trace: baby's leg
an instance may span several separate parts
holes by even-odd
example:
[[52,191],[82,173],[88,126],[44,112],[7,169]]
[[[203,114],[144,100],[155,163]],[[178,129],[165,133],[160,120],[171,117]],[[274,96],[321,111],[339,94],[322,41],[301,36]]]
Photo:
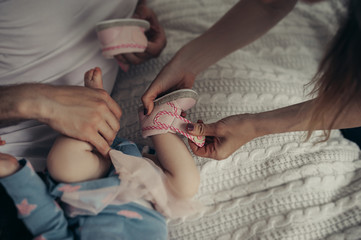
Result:
[[47,164],[48,170],[53,179],[57,181],[66,183],[86,181],[103,177],[108,171],[111,163],[109,159],[106,159],[96,152],[94,150],[93,146],[86,142],[64,136],[62,136],[57,138],[47,158]]
[[151,138],[155,148],[159,162],[165,173],[167,177],[168,183],[170,187],[173,191],[175,195],[181,198],[191,198],[197,193],[200,181],[199,171],[196,166],[193,158],[183,141],[176,135],[172,133],[167,133],[151,136]]
[[[60,136],[55,142],[48,156],[47,163],[48,170],[52,178],[60,182],[74,182],[85,181],[102,177],[107,173],[111,165],[111,161],[98,154],[90,144],[86,142],[64,136]],[[101,70],[98,68],[86,71],[84,79],[86,87],[97,88],[102,88]]]

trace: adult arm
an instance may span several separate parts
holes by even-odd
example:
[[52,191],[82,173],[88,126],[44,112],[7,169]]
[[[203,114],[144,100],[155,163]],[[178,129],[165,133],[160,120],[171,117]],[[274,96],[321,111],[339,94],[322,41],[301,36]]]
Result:
[[[308,130],[308,125],[311,118],[312,107],[314,99],[305,102],[270,111],[253,114],[244,114],[229,116],[217,122],[208,124],[199,123],[188,125],[188,132],[194,135],[207,136],[205,147],[199,148],[193,143],[189,141],[190,146],[193,152],[199,156],[220,160],[228,157],[241,146],[255,138],[269,134],[273,134],[296,131],[304,131]],[[336,119],[332,126],[332,129],[341,129],[357,127],[361,126],[361,105],[357,103],[352,103],[337,116],[343,116]],[[315,130],[323,130],[328,128],[333,120],[336,113],[333,109],[329,109],[324,115],[324,122],[316,122]]]
[[298,0],[276,0],[271,2],[263,0],[244,0],[239,2],[233,7],[217,22],[207,31],[181,48],[171,60],[161,71],[144,94],[142,98],[143,103],[148,114],[154,109],[153,101],[159,94],[182,88],[191,88],[197,75],[211,65],[232,52],[250,43],[261,36],[274,26],[292,10]]
[[113,141],[120,126],[119,121],[121,114],[121,110],[117,103],[113,100],[105,90],[99,89],[94,89],[77,86],[56,86],[41,84],[22,84],[18,85],[0,86],[0,122],[10,122],[16,120],[31,119],[35,119],[48,125],[57,131],[65,135],[91,143],[101,154],[106,155],[110,149],[109,144]]

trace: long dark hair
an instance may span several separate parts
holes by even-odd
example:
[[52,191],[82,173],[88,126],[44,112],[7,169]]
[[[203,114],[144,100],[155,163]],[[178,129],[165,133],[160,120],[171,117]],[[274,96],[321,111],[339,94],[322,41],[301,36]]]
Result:
[[[361,0],[349,0],[347,16],[329,46],[316,74],[310,84],[315,84],[311,94],[317,95],[312,106],[311,117],[308,128],[308,134],[307,139],[311,136],[312,131],[316,130],[318,123],[322,123],[325,135],[325,141],[330,137],[330,131],[337,120],[341,117],[343,112],[346,111],[351,102],[361,101]],[[331,116],[332,121],[326,125],[325,118]],[[331,110],[331,114],[325,114]]]

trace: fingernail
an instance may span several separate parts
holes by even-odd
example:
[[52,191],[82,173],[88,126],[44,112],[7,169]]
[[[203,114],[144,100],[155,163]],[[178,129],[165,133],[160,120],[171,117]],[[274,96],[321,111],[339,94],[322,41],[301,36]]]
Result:
[[148,111],[145,107],[144,110],[144,115],[147,115]]
[[189,122],[186,126],[187,130],[189,131],[193,131],[194,129],[194,125],[190,123]]

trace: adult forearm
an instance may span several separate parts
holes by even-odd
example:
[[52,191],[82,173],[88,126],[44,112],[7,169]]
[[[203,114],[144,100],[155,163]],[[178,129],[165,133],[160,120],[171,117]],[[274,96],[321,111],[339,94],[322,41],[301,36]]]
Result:
[[5,122],[22,119],[28,119],[37,118],[41,116],[41,106],[39,102],[38,98],[41,96],[39,92],[43,86],[40,84],[22,84],[18,85],[0,86],[0,122]]
[[109,149],[109,144],[113,141],[116,134],[119,129],[119,122],[121,115],[121,110],[119,106],[110,96],[105,90],[101,89],[78,86],[56,86],[44,84],[21,84],[1,88],[0,101],[0,106],[1,120],[11,121],[19,119],[35,119],[48,125],[55,130],[67,136],[88,142],[97,148],[99,152],[105,156]]
[[[313,100],[305,102],[270,111],[251,115],[252,120],[255,132],[257,136],[263,136],[263,135],[279,133],[295,131],[307,131],[309,126],[310,119],[311,121]],[[357,127],[361,126],[361,109],[358,103],[349,104],[348,108],[343,109],[343,111],[339,113],[333,109],[328,109],[323,116],[323,121],[315,122],[314,130],[327,130],[332,123],[332,129],[340,129]],[[335,115],[343,116],[337,118],[335,119]]]
[[260,0],[244,0],[239,2],[232,8],[216,23],[206,32],[183,47],[176,55],[180,60],[186,62],[188,67],[192,73],[197,74],[205,69],[212,64],[234,51],[250,43],[264,34],[275,25],[292,10],[297,0],[279,0],[272,3],[266,3]]

